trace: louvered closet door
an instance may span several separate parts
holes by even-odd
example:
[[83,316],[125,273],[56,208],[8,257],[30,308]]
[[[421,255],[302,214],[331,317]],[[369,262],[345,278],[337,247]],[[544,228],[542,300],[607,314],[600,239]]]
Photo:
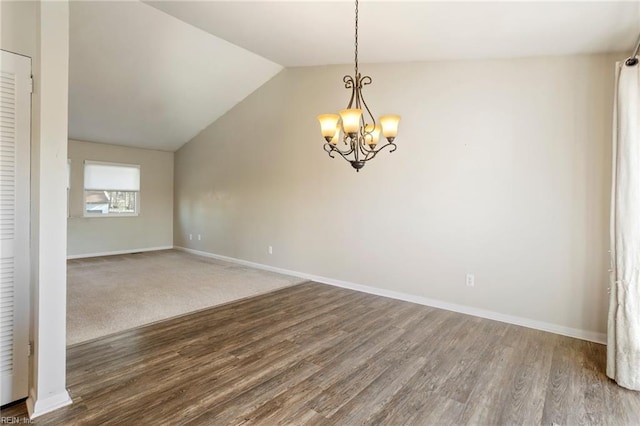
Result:
[[29,197],[30,112],[31,96],[30,82],[31,59],[0,50],[0,244],[0,366],[1,372],[0,399],[1,405],[28,396],[28,355],[29,311]]

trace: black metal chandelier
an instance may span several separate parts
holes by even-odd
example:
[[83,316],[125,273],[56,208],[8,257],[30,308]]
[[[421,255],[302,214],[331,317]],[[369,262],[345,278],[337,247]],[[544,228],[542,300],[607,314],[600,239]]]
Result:
[[[372,82],[371,76],[361,76],[358,70],[358,0],[355,0],[355,68],[354,77],[348,75],[344,76],[343,81],[346,89],[351,89],[351,96],[346,109],[342,110],[337,114],[322,114],[318,116],[322,134],[326,141],[324,149],[332,159],[336,153],[346,160],[358,171],[370,160],[385,148],[390,147],[390,152],[395,151],[397,147],[394,141],[397,135],[400,115],[384,115],[379,118],[378,124],[366,103],[362,94],[362,88]],[[380,133],[385,137],[387,142],[379,145]],[[337,147],[342,135],[343,148]]]

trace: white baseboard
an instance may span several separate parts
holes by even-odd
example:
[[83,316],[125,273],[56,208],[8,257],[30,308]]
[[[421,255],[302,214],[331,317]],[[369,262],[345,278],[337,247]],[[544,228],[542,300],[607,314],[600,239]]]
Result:
[[129,254],[143,252],[155,251],[164,250],[168,250],[173,248],[173,246],[160,246],[162,247],[157,247],[143,248],[122,250],[105,252],[70,255],[66,256],[68,260],[75,259],[95,257],[108,256],[114,255]]
[[26,402],[29,418],[32,419],[48,413],[68,405],[72,404],[72,400],[69,395],[68,391],[64,391],[43,399],[37,399],[32,388]]
[[607,343],[606,333],[602,333],[568,327],[527,318],[510,315],[474,307],[451,303],[410,294],[363,285],[285,269],[244,260],[197,250],[176,246],[175,249],[202,256],[235,263],[242,265],[287,275],[344,288],[432,307],[516,325],[603,344]]

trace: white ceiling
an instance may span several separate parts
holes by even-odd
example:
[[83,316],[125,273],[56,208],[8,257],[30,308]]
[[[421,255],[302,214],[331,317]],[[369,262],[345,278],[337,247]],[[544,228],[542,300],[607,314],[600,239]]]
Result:
[[69,137],[73,139],[174,151],[281,70],[281,66],[196,28],[143,3],[137,2],[70,2],[70,52]]
[[[360,61],[372,63],[474,58],[495,58],[606,52],[631,49],[640,31],[640,1],[616,2],[612,1],[564,2],[543,1],[523,2],[433,2],[371,1],[363,0],[359,6]],[[151,5],[195,26],[285,66],[303,66],[353,62],[354,1],[331,2],[327,1],[278,2],[272,1],[246,2],[242,1],[148,1]]]
[[[135,1],[72,1],[70,8],[70,138],[75,139],[174,151],[286,66],[300,66],[353,63],[353,1],[263,1],[254,2],[238,1],[150,1],[146,4]],[[360,0],[360,63],[369,63],[478,58],[496,58],[622,51],[630,51],[640,32],[640,1],[614,2],[428,2],[374,1]]]

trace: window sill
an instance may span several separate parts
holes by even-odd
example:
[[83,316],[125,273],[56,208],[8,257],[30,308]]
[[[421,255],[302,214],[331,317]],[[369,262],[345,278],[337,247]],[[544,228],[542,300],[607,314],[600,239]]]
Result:
[[81,217],[86,218],[105,218],[124,217],[137,217],[141,215],[138,213],[111,213],[109,214],[85,214]]

